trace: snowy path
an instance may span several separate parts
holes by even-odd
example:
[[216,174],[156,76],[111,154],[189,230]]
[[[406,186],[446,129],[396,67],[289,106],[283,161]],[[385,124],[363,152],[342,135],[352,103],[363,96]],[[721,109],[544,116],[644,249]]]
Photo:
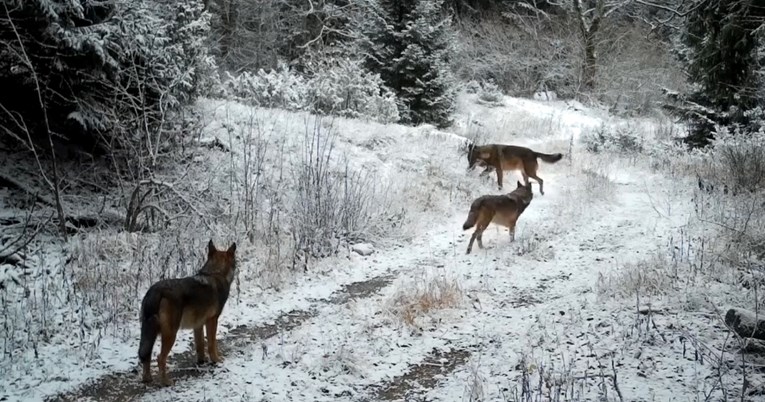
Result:
[[[691,205],[684,189],[662,200],[664,190],[679,184],[630,163],[575,152],[576,164],[567,158],[555,165],[541,164],[540,176],[545,180],[546,196],[536,196],[518,222],[516,242],[511,244],[506,231],[492,226],[484,234],[486,249],[464,254],[471,231],[461,230],[471,200],[482,194],[497,194],[494,180],[464,175],[464,156],[453,153],[461,139],[421,129],[389,133],[385,127],[371,130],[353,123],[343,131],[349,140],[341,144],[350,156],[398,177],[418,191],[406,202],[411,216],[428,222],[415,238],[365,257],[353,253],[324,261],[280,290],[242,289],[238,299],[230,302],[222,316],[222,366],[195,368],[189,332],[182,333],[170,359],[170,373],[177,381],[172,389],[141,385],[137,369],[106,375],[68,394],[55,396],[48,400],[149,401],[267,400],[276,401],[439,400],[520,400],[552,400],[565,391],[564,400],[691,400],[701,377],[708,376],[711,369],[685,357],[685,344],[656,316],[649,334],[637,327],[647,323],[636,314],[636,301],[598,296],[603,277],[624,270],[624,265],[648,260],[666,251],[669,237],[686,222]],[[599,120],[560,110],[543,124],[523,119],[528,111],[506,116],[504,108],[479,117],[492,127],[516,124],[520,132],[496,141],[529,145],[539,151],[561,150],[585,128],[599,124]],[[462,294],[459,305],[415,317],[415,326],[404,324],[392,301],[418,284],[424,286],[439,281],[458,284]],[[673,203],[670,218],[657,213],[655,202]],[[611,173],[605,184],[596,171],[601,167]],[[543,137],[526,136],[530,126],[547,135]],[[506,185],[511,188],[519,174],[506,174]],[[541,129],[558,121],[554,136]]]
[[[401,399],[406,395],[427,393],[428,400],[468,400],[470,393],[480,392],[484,400],[504,399],[513,388],[520,389],[518,365],[522,357],[557,349],[568,351],[563,360],[588,354],[585,347],[593,347],[592,359],[602,358],[613,343],[595,341],[591,338],[608,325],[611,310],[599,305],[593,290],[600,272],[616,269],[616,263],[639,260],[664,243],[661,236],[672,229],[671,222],[657,215],[644,191],[645,178],[619,184],[612,201],[593,201],[584,208],[574,209],[568,204],[586,202],[562,190],[563,186],[577,186],[575,177],[547,168],[548,194],[536,197],[519,222],[517,243],[509,244],[506,232],[490,228],[485,235],[487,250],[476,250],[470,257],[463,254],[470,231],[463,233],[460,228],[468,208],[454,204],[454,214],[408,245],[343,264],[332,275],[293,289],[277,298],[256,297],[257,304],[232,306],[225,314],[257,318],[268,314],[256,310],[312,312],[293,327],[265,339],[255,336],[227,355],[222,367],[202,371],[194,380],[180,381],[171,389],[142,388],[130,396],[144,401],[257,399],[272,400],[316,400]],[[406,327],[388,313],[388,300],[409,281],[440,277],[455,278],[466,295],[460,307],[437,312],[417,330]],[[343,283],[371,281],[376,284],[358,298],[338,297],[330,303],[332,292],[341,289]],[[642,394],[633,375],[622,374],[621,390],[630,401]],[[592,379],[584,391],[585,396],[598,391],[597,378]],[[422,369],[440,365],[447,369]],[[579,211],[564,217],[559,213]],[[669,395],[656,394],[662,401]],[[174,368],[182,363],[174,359]]]

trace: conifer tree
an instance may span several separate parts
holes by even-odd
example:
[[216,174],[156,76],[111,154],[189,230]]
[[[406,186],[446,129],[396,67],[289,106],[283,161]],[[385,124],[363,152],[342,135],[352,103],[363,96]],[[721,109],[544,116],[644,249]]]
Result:
[[448,65],[452,33],[449,19],[445,17],[442,10],[443,0],[379,0],[372,8],[374,17],[367,21],[363,29],[367,39],[364,46],[368,67],[373,71],[379,73],[384,82],[397,94],[399,110],[402,122],[415,124],[430,123],[440,127],[448,126],[451,122],[451,115],[454,108],[455,82]]
[[688,47],[682,50],[687,60],[690,81],[696,85],[696,90],[687,96],[687,105],[676,110],[688,122],[691,130],[688,141],[692,146],[705,146],[713,136],[715,125],[734,126],[748,126],[747,111],[756,106],[757,102],[758,81],[756,53],[758,42],[755,32],[763,20],[763,8],[753,6],[752,0],[711,0],[697,5],[687,16],[683,38],[683,44]]
[[[204,87],[206,78],[215,66],[207,51],[206,39],[209,28],[208,17],[198,0],[177,0],[172,6],[147,0],[117,0],[108,2],[89,0],[0,0],[0,64],[0,127],[6,127],[0,134],[24,140],[21,131],[28,130],[32,138],[54,132],[56,141],[83,148],[86,152],[105,153],[119,149],[140,149],[146,131],[153,130],[164,122],[168,113],[194,101]],[[46,128],[41,121],[49,121]]]

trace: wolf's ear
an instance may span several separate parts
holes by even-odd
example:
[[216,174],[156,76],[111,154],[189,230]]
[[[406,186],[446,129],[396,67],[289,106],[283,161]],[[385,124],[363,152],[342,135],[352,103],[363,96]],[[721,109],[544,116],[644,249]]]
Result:
[[208,258],[212,257],[217,250],[214,244],[212,239],[210,239],[208,243]]
[[228,248],[227,253],[231,256],[235,255],[236,248],[236,244],[235,242]]

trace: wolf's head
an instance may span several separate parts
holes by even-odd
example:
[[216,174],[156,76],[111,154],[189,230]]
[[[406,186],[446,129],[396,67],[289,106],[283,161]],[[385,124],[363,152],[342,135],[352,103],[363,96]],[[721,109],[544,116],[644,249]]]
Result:
[[467,154],[468,164],[468,170],[473,170],[479,162],[480,160],[479,156],[479,152],[475,144],[471,142],[468,146]]
[[520,181],[517,181],[517,185],[516,189],[509,194],[521,202],[525,205],[529,205],[533,197],[532,186],[530,181],[527,185],[523,185]]
[[236,260],[235,256],[236,248],[236,243],[233,243],[227,250],[223,251],[218,250],[211,239],[208,244],[208,255],[207,260],[200,272],[208,275],[225,277],[227,282],[232,283],[236,269]]

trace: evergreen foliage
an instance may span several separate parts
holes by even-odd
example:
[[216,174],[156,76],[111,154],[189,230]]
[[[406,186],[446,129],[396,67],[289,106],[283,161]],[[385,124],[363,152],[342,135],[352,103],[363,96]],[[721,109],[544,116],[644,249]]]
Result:
[[701,3],[689,13],[686,21],[683,42],[687,48],[683,49],[690,81],[696,85],[696,90],[682,98],[683,105],[673,110],[689,123],[690,133],[686,140],[693,146],[709,145],[717,126],[736,126],[748,131],[757,127],[748,127],[760,119],[751,119],[751,113],[746,113],[757,106],[759,79],[756,55],[758,40],[755,32],[762,22],[764,9],[753,6],[753,1],[725,0],[714,0]]
[[133,149],[145,139],[148,131],[156,130],[172,111],[193,101],[201,92],[215,64],[207,54],[205,39],[209,29],[208,16],[199,0],[179,0],[171,5],[145,0],[120,0],[113,2],[86,0],[1,0],[0,19],[0,80],[0,125],[5,128],[1,134],[23,139],[27,130],[33,139],[48,135],[43,117],[47,117],[49,129],[58,142],[79,147],[89,152],[100,153],[123,149]]
[[376,16],[365,22],[363,30],[368,40],[364,44],[368,67],[374,72],[379,73],[382,79],[398,96],[399,112],[402,122],[414,124],[430,123],[442,128],[450,124],[455,100],[455,81],[447,64],[451,50],[452,35],[449,19],[444,16],[442,10],[443,0],[382,0],[373,4],[371,15]]

